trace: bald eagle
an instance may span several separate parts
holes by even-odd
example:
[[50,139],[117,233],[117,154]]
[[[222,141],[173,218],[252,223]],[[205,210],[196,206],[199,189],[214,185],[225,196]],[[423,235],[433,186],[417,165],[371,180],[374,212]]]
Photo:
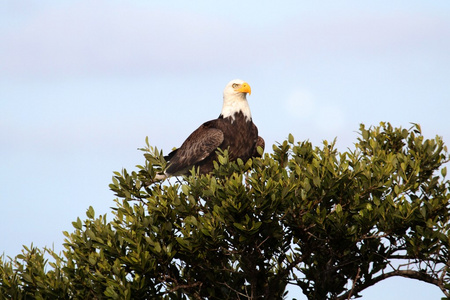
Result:
[[189,136],[179,148],[169,153],[165,158],[168,163],[167,167],[164,173],[158,174],[155,179],[160,180],[170,176],[187,175],[193,167],[198,168],[200,174],[206,174],[211,172],[214,168],[213,161],[217,159],[217,149],[228,150],[230,161],[240,158],[245,162],[252,157],[260,156],[257,150],[258,146],[264,149],[265,142],[258,134],[258,129],[252,121],[250,109],[246,98],[247,94],[251,94],[251,89],[248,83],[238,79],[229,82],[226,86],[223,93],[223,105],[222,110],[218,118],[204,123]]

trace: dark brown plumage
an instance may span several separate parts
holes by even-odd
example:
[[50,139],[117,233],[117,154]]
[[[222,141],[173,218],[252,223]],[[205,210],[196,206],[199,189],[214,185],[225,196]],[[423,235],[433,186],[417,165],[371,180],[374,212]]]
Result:
[[251,93],[250,86],[245,82],[241,80],[233,80],[227,86],[224,91],[224,102],[221,114],[218,119],[212,120],[204,123],[187,138],[181,147],[168,154],[165,158],[168,162],[168,166],[164,173],[160,175],[157,179],[161,179],[170,176],[187,175],[193,167],[199,168],[200,174],[207,174],[213,170],[213,161],[217,159],[216,149],[228,150],[230,160],[235,160],[239,158],[245,161],[252,157],[260,156],[257,150],[258,146],[264,148],[264,140],[258,136],[258,130],[252,120],[246,97],[246,93]]
[[252,121],[247,121],[241,112],[235,115],[235,121],[231,123],[231,117],[225,118],[221,116],[217,119],[206,122],[203,124],[189,136],[179,149],[174,150],[166,157],[169,162],[169,166],[166,170],[166,175],[183,175],[188,173],[190,169],[194,166],[199,168],[201,174],[205,174],[213,171],[213,161],[217,159],[216,150],[219,148],[223,150],[229,149],[229,157],[231,161],[240,158],[244,161],[258,154],[257,150],[257,146],[265,147],[261,142],[262,138],[258,137],[258,130]]

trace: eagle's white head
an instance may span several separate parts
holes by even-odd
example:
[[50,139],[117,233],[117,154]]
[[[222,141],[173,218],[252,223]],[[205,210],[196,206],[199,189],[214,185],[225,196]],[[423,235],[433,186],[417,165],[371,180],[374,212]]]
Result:
[[246,95],[251,93],[251,89],[248,83],[240,79],[236,79],[229,82],[225,88],[223,94],[223,105],[222,109],[221,114],[224,118],[231,117],[233,121],[235,117],[234,115],[240,111],[242,112],[248,122],[251,120],[251,115],[250,108],[247,101]]

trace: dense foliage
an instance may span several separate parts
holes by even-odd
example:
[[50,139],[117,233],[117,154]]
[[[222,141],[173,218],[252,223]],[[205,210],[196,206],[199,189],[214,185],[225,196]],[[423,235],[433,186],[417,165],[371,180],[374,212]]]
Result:
[[95,216],[93,208],[87,210],[87,219],[73,222],[74,232],[66,233],[65,251],[59,255],[48,249],[24,248],[23,253],[13,258],[0,261],[0,296],[9,299],[108,299],[280,299],[286,296],[287,285],[298,285],[308,299],[347,299],[357,297],[362,290],[392,276],[401,276],[427,282],[442,290],[444,296],[450,299],[450,261],[449,214],[450,182],[445,179],[448,154],[441,138],[424,139],[417,124],[408,130],[381,123],[380,127],[366,128],[362,125],[355,149],[339,153],[333,143],[324,142],[321,147],[315,147],[309,142],[295,143],[293,137],[273,147],[273,153],[247,161],[228,162],[226,150],[222,151],[212,175],[180,178],[160,183],[151,183],[153,176],[165,166],[162,153],[148,145],[144,150],[145,163],[132,172],[116,172],[110,187],[117,195],[113,221],[108,222],[105,216]]

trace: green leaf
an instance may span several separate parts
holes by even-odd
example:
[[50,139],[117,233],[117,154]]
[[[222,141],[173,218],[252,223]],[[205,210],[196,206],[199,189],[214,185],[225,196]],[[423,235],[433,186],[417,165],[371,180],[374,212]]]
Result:
[[233,223],[233,224],[237,229],[242,230],[246,230],[245,226],[239,223],[235,223],[237,222]]
[[188,185],[184,184],[181,186],[183,194],[188,195],[189,195],[190,189],[190,187]]
[[75,229],[81,230],[82,228],[82,223],[80,217],[79,219],[78,217],[76,222],[72,222],[72,226],[73,225]]
[[290,144],[294,144],[294,139],[293,135],[289,133],[288,137],[288,141]]
[[95,212],[92,206],[89,206],[88,210],[87,210],[86,214],[89,219],[94,219],[95,217]]

